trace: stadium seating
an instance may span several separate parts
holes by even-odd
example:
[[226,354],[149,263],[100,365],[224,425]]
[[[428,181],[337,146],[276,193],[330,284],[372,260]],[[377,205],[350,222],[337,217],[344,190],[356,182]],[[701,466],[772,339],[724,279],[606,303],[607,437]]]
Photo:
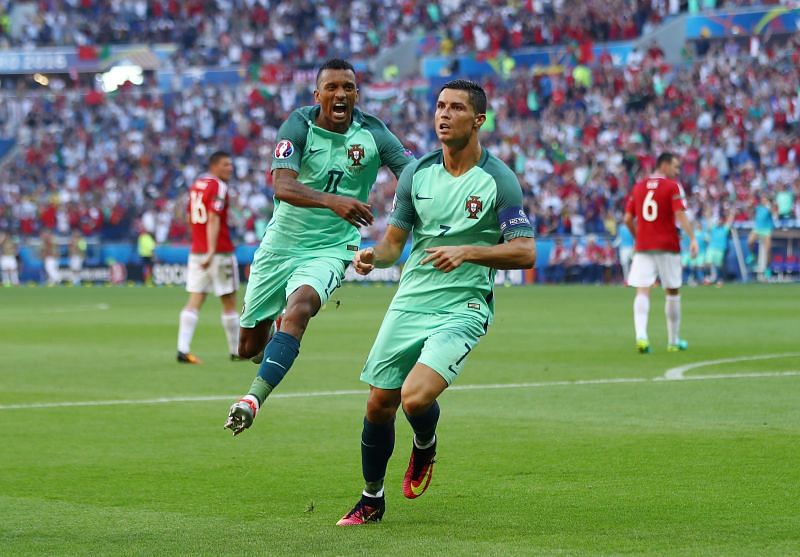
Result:
[[[313,63],[321,57],[336,55],[351,57],[370,56],[401,38],[425,32],[441,39],[436,42],[442,52],[484,51],[585,41],[610,41],[634,38],[671,15],[689,8],[687,3],[592,0],[579,3],[552,1],[492,1],[486,0],[434,2],[410,0],[401,3],[382,1],[369,3],[349,0],[298,2],[232,0],[224,2],[157,0],[134,2],[67,2],[52,0],[25,3],[2,0],[0,4],[0,14],[9,13],[9,27],[0,26],[0,47],[45,47],[65,45],[82,47],[85,57],[99,56],[107,44],[176,43],[179,47],[173,62],[178,65],[225,66],[280,59],[294,63]],[[757,2],[719,0],[716,7],[749,5]]]
[[[754,195],[761,190],[773,194],[787,184],[794,193],[796,218],[800,220],[800,137],[797,133],[800,105],[790,84],[799,80],[800,42],[796,37],[784,43],[776,42],[753,56],[734,41],[712,43],[706,55],[679,66],[667,65],[656,48],[622,68],[599,64],[577,80],[571,69],[514,70],[506,80],[494,75],[483,79],[492,105],[482,142],[517,172],[525,195],[525,205],[539,236],[562,235],[613,237],[621,217],[626,193],[632,182],[652,168],[655,154],[669,148],[683,157],[682,178],[690,196],[690,211],[699,218],[735,211],[738,224],[751,218]],[[0,168],[0,227],[24,239],[35,237],[42,228],[51,228],[64,237],[74,228],[103,241],[132,242],[140,225],[152,230],[158,243],[187,241],[184,219],[186,183],[203,168],[206,156],[219,147],[233,152],[235,164],[231,219],[237,243],[255,243],[271,213],[271,188],[268,164],[277,128],[294,106],[312,102],[306,82],[291,82],[267,90],[255,81],[234,86],[189,87],[177,93],[162,93],[156,86],[124,87],[113,95],[73,88],[55,92],[29,91],[26,96],[4,95],[5,129],[16,132],[14,152]],[[384,119],[410,149],[419,154],[437,145],[428,118],[439,81],[422,88],[416,81],[395,83],[389,101],[364,87],[360,106]],[[394,178],[383,171],[370,199],[378,215],[377,224],[364,232],[369,240],[381,236],[394,191]],[[126,40],[146,40],[151,31],[133,24]],[[77,8],[66,21],[82,21],[93,14]],[[127,12],[119,16],[134,22],[138,16]],[[201,21],[212,15],[192,12]],[[739,104],[728,102],[732,98],[748,99]],[[410,2],[408,9],[418,9],[421,4]],[[192,2],[180,6],[189,11]]]

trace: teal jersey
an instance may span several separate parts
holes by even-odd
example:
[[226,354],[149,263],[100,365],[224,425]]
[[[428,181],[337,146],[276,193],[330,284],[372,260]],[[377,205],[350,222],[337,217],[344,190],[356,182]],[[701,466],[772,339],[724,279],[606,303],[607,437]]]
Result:
[[[381,166],[387,166],[397,177],[414,157],[387,128],[381,120],[355,109],[350,128],[343,134],[326,130],[316,125],[315,120],[319,113],[319,106],[310,106],[296,109],[279,129],[271,166],[272,170],[286,168],[298,173],[297,180],[312,189],[350,197],[366,202]],[[272,253],[303,256],[311,253],[320,257],[336,257],[347,260],[360,246],[360,234],[357,228],[328,209],[297,207],[275,199],[275,209],[262,241],[262,248]]]
[[723,224],[720,224],[713,226],[710,232],[709,248],[711,249],[725,251],[728,246],[728,240],[730,232],[730,227]]
[[761,231],[772,231],[774,227],[774,224],[770,208],[760,203],[755,209],[754,224],[755,229]]
[[680,238],[680,249],[682,254],[688,255],[690,252],[690,245],[691,243],[690,238],[686,233],[681,233]]
[[522,207],[522,190],[515,174],[502,162],[484,149],[477,165],[461,176],[455,178],[444,168],[442,150],[437,150],[406,167],[398,182],[394,208],[389,224],[412,232],[411,252],[405,265],[398,290],[389,309],[426,313],[461,313],[478,314],[489,323],[493,317],[493,289],[495,270],[481,265],[465,263],[447,274],[435,269],[431,263],[420,264],[427,255],[425,248],[463,245],[490,246],[519,237],[534,237],[534,232]]
[[635,245],[635,240],[633,236],[627,226],[624,223],[619,226],[618,231],[617,237],[619,244],[620,248],[633,248]]
[[698,253],[701,254],[705,251],[708,243],[709,234],[709,230],[704,221],[700,228],[695,230],[695,236],[698,246]]

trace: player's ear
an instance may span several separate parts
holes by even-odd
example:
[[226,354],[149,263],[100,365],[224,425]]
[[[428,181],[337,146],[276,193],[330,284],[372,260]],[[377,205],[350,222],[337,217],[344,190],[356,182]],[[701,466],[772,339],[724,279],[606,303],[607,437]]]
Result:
[[481,126],[485,123],[486,119],[486,115],[484,114],[477,114],[475,117],[474,124],[474,128],[479,130]]
[[316,104],[320,104],[320,94],[319,90],[315,88],[313,95],[314,95],[314,103]]

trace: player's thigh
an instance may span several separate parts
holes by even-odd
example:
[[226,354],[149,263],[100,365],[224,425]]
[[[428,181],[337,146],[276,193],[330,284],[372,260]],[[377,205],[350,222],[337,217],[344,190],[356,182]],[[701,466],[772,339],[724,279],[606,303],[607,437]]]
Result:
[[300,286],[309,286],[315,290],[319,296],[321,306],[325,305],[332,294],[342,283],[347,262],[338,258],[328,257],[319,257],[300,261],[288,279],[285,293],[287,300]]
[[417,361],[403,384],[401,395],[404,409],[407,413],[414,415],[418,412],[426,410],[449,385],[449,384],[441,374],[427,365]]
[[425,342],[418,361],[434,370],[450,385],[456,379],[466,363],[467,357],[479,342],[480,337],[486,333],[486,325],[480,318],[461,315],[449,315],[445,316],[432,316],[436,321],[430,325],[432,332]]
[[213,288],[214,296],[221,297],[229,294],[233,294],[237,291],[239,284],[238,266],[235,254],[215,254],[209,269]]
[[668,289],[677,289],[681,287],[682,283],[682,273],[681,256],[677,253],[662,253],[654,256],[660,281],[663,288]]
[[634,253],[628,278],[628,285],[634,287],[650,287],[654,284],[657,277],[657,269],[655,261],[655,255],[650,253]]
[[244,303],[240,320],[240,327],[249,329],[266,320],[274,321],[284,308],[286,303],[285,291],[287,283],[295,266],[292,257],[272,253],[259,248],[250,269],[250,273],[244,299]]
[[190,254],[188,259],[186,279],[186,291],[192,293],[207,293],[212,291],[212,282],[210,268],[205,269],[201,266],[204,256],[200,254]]
[[385,316],[368,356],[360,377],[362,381],[380,389],[397,389],[401,388],[406,378],[418,359],[429,333],[425,326],[426,315],[396,310],[389,310]]

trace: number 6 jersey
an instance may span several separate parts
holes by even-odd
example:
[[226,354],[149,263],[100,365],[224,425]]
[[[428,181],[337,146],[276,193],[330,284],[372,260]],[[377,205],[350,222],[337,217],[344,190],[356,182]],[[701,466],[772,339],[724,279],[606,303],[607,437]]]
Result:
[[636,235],[635,248],[637,252],[653,251],[680,253],[679,231],[676,227],[675,213],[679,211],[685,211],[687,207],[683,188],[678,182],[662,176],[652,176],[635,184],[627,202],[625,212],[633,215],[636,219]]
[[208,252],[206,228],[210,211],[220,216],[220,228],[215,253],[232,253],[234,248],[230,238],[227,215],[229,202],[227,184],[211,174],[203,174],[196,179],[190,188],[189,193],[188,214],[192,237],[191,253],[204,254]]
[[[309,106],[295,109],[278,131],[277,142],[272,159],[271,170],[290,169],[298,173],[297,180],[312,189],[338,195],[352,197],[366,203],[380,167],[387,166],[397,176],[414,157],[387,128],[379,119],[355,109],[350,127],[343,134],[330,131],[316,125],[315,121],[319,113],[320,106]],[[317,256],[328,256],[349,260],[360,245],[360,235],[357,228],[326,208],[302,208],[276,200],[274,214],[267,228],[262,244],[267,251],[285,255],[300,255],[310,252]]]

